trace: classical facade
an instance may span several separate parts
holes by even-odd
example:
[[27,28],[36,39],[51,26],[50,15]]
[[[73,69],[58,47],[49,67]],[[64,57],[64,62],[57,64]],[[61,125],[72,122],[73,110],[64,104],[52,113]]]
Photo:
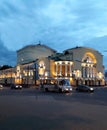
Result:
[[[103,56],[97,51],[93,49],[84,47],[76,47],[74,48],[68,49],[62,52],[64,53],[60,54],[59,53],[59,58],[58,62],[57,60],[55,61],[56,65],[56,76],[57,78],[60,74],[63,78],[63,74],[66,77],[70,77],[71,81],[71,84],[76,85],[80,84],[93,85],[104,85],[104,71],[103,60]],[[59,71],[57,71],[57,70],[59,66]],[[65,68],[64,65],[64,61],[65,63]]]
[[[45,80],[49,78],[56,78],[54,79],[61,78],[70,79],[71,85],[73,85],[75,86],[79,84],[94,85],[94,86],[99,85],[105,85],[104,76],[103,57],[100,52],[97,51],[93,49],[84,47],[77,47],[65,50],[61,53],[57,53],[57,51],[45,45],[38,44],[36,45],[30,45],[23,48],[17,51],[17,63],[16,67],[10,70],[5,70],[0,72],[1,73],[0,76],[1,81],[15,82],[18,83],[25,85],[31,85],[36,83],[38,85],[41,80]],[[10,76],[11,77],[7,76],[10,72]]]

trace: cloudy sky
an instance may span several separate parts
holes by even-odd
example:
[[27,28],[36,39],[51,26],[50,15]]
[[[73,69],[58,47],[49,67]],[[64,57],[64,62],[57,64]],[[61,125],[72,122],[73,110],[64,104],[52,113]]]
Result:
[[107,62],[106,64],[107,56],[107,4],[107,0],[0,0],[0,47],[1,51],[0,58],[0,64],[10,64],[15,65],[16,63],[16,53],[15,51],[21,48],[26,45],[33,44],[37,44],[40,40],[42,44],[45,44],[59,51],[60,52],[66,49],[71,48],[77,46],[84,46],[93,48],[101,52],[104,56],[104,64],[107,68]]

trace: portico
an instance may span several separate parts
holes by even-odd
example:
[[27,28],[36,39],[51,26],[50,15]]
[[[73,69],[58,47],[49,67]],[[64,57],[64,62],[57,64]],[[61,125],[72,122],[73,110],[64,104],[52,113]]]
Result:
[[61,77],[71,77],[72,76],[72,72],[73,62],[71,61],[55,61],[55,73],[56,75],[55,76],[56,78]]

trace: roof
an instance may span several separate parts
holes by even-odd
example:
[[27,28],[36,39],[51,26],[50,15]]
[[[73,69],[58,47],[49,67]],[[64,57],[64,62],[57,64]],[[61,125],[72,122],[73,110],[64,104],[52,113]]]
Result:
[[76,46],[76,47],[64,50],[63,52],[69,51],[70,50],[83,49],[87,49],[91,51],[95,51],[100,54],[102,54],[100,52],[92,48],[81,46]]
[[36,44],[28,45],[16,51],[19,52],[23,50],[28,48],[32,48],[41,46],[51,50],[51,51],[56,52],[57,52],[57,51],[53,49],[46,45],[42,44],[38,43],[40,44]]

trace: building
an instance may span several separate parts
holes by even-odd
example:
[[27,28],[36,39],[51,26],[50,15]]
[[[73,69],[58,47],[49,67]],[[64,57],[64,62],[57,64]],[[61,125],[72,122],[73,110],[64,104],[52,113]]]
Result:
[[35,59],[39,59],[43,57],[47,57],[57,52],[56,51],[56,50],[53,49],[45,45],[38,44],[36,45],[30,45],[26,46],[21,49],[17,51],[17,64],[23,64],[31,62],[37,60]]
[[[12,73],[10,77],[11,79],[15,79],[10,81],[18,83],[25,85],[28,85],[39,84],[41,80],[45,80],[49,78],[56,78],[54,79],[61,78],[70,79],[71,85],[73,85],[75,86],[79,84],[94,85],[94,86],[98,85],[105,85],[104,75],[103,58],[102,54],[99,52],[91,48],[81,47],[77,47],[65,50],[61,53],[57,53],[57,51],[45,45],[39,44],[35,45],[31,45],[24,47],[21,49],[17,51],[17,64],[15,68],[14,67],[14,72],[11,71]],[[0,72],[2,81],[4,80],[4,77],[3,76],[5,72]],[[5,79],[6,81],[9,77],[8,78],[5,74]]]
[[73,85],[83,84],[90,85],[104,85],[104,73],[103,60],[103,56],[97,51],[91,48],[81,47],[76,47],[74,48],[68,49],[64,51],[63,52],[60,56],[59,54],[59,58],[65,61],[66,61],[66,65],[64,69],[63,67],[63,62],[61,60],[57,61],[56,62],[56,67],[59,67],[60,69],[59,73],[56,75],[61,74],[63,77],[63,71],[66,70],[65,73],[65,77],[70,77]]

